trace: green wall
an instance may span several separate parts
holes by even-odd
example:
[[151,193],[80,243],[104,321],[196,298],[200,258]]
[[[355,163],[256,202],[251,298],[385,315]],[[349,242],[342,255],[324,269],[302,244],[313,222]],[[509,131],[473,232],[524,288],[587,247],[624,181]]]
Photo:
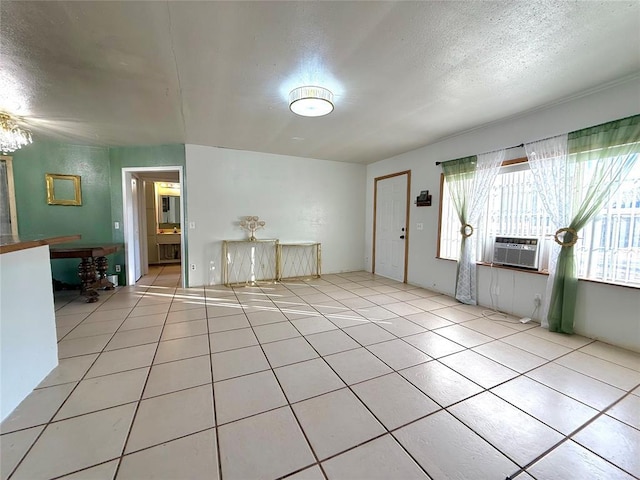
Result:
[[[13,164],[19,234],[23,237],[35,235],[54,236],[76,234],[82,235],[82,241],[95,242],[111,242],[111,206],[109,149],[105,147],[71,145],[35,139],[34,143],[13,153]],[[72,175],[81,175],[82,206],[47,205],[45,173]],[[52,260],[52,270],[54,279],[75,284],[80,283],[77,274],[77,266],[80,260]]]
[[[124,243],[123,228],[113,229],[114,221],[123,224],[122,178],[122,168],[133,167],[177,166],[185,166],[185,145],[144,146],[134,147],[101,147],[73,145],[34,138],[34,143],[13,153],[13,164],[19,234],[24,237],[34,235],[56,236],[60,235],[81,234],[83,242],[108,243]],[[45,173],[81,175],[82,206],[47,205]],[[68,283],[78,284],[77,267],[79,260],[52,260],[53,278]],[[120,264],[125,267],[119,277],[119,284],[124,286],[126,265],[124,249],[109,257],[109,273],[115,273],[113,265]]]

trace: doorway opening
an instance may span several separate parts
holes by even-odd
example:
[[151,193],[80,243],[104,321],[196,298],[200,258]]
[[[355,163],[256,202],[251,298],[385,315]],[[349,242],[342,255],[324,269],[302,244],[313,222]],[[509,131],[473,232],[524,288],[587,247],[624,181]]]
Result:
[[409,170],[374,178],[374,200],[372,272],[381,276],[406,283],[407,279],[409,237],[410,188],[411,171]]
[[185,258],[187,235],[184,211],[183,166],[168,166],[166,167],[138,167],[122,169],[123,205],[123,220],[127,285],[134,285],[144,275],[148,273],[150,265],[173,265],[178,267],[181,273],[181,283],[184,288],[188,283]]

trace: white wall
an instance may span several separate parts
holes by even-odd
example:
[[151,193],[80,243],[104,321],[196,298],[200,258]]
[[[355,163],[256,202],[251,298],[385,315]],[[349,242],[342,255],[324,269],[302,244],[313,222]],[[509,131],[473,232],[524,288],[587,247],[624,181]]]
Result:
[[[376,177],[404,170],[412,170],[412,200],[423,190],[428,189],[433,195],[432,207],[411,206],[410,214],[408,282],[449,294],[455,293],[455,262],[436,259],[439,200],[439,181],[441,170],[434,163],[512,146],[634,115],[640,112],[640,78],[636,77],[616,85],[555,106],[540,110],[447,139],[398,156],[368,165],[366,185],[365,265],[369,270],[372,248],[373,184]],[[577,316],[575,328],[578,333],[628,348],[640,351],[640,292],[636,289],[590,283],[579,281]],[[500,288],[499,305],[501,310],[521,316],[531,316],[535,292],[544,294],[546,277],[538,274],[500,270],[497,275]],[[488,267],[479,267],[478,284],[479,303],[490,306],[489,291],[490,272]],[[525,155],[523,149],[507,150],[508,158],[517,158]],[[415,230],[416,223],[424,223],[424,230]]]
[[57,344],[51,270],[48,245],[8,253],[0,254],[0,343],[0,420],[4,419],[58,364],[57,351]]
[[197,269],[189,271],[189,286],[217,284],[221,282],[221,240],[247,238],[247,234],[238,225],[241,216],[256,215],[266,222],[266,227],[255,234],[259,238],[276,238],[282,241],[318,241],[322,243],[322,273],[333,273],[363,269],[364,232],[365,166],[354,164],[193,145],[186,145],[186,194],[187,216],[184,229],[194,221],[196,228],[188,230],[188,263]]

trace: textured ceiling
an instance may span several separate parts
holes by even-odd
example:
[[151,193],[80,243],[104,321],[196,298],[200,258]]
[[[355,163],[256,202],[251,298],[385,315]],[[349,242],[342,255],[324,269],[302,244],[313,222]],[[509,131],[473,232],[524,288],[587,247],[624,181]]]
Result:
[[[132,145],[188,143],[368,164],[480,126],[558,102],[640,72],[640,1],[592,2],[587,1],[433,2],[38,2],[2,0],[0,7],[1,48],[0,109],[20,114],[35,133],[68,141],[106,145]],[[303,84],[321,85],[335,92],[335,112],[323,118],[300,118],[288,111],[287,92]]]

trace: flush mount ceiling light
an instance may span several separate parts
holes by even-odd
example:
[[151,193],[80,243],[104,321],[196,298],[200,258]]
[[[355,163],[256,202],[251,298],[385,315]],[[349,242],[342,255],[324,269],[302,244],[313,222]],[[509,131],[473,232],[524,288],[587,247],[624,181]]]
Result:
[[0,151],[3,153],[10,153],[28,144],[32,143],[32,140],[30,131],[23,129],[17,125],[12,117],[4,113],[0,113]]
[[309,117],[317,117],[326,115],[332,112],[334,108],[333,101],[333,96],[332,92],[325,88],[314,86],[302,86],[291,91],[289,95],[289,106],[291,111],[298,115]]

